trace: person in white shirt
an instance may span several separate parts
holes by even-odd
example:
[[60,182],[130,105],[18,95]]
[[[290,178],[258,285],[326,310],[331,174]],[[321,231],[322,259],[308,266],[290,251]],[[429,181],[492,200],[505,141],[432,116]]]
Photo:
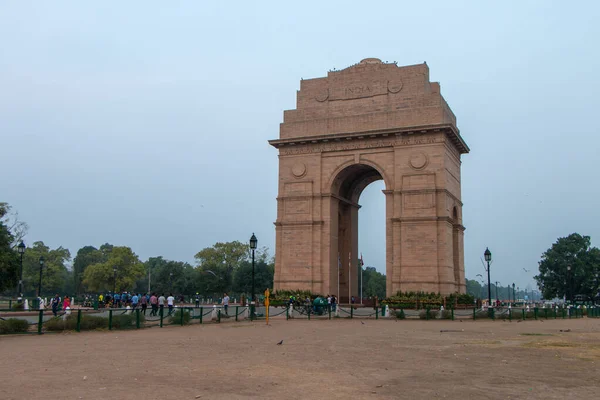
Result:
[[227,293],[224,293],[224,296],[222,300],[224,310],[226,315],[228,315],[228,307],[230,298],[229,297]]
[[162,316],[164,312],[164,308],[165,300],[164,294],[161,294],[158,299],[159,311],[161,316]]
[[171,315],[173,311],[174,304],[174,300],[175,300],[172,294],[171,292],[170,295],[166,298],[169,311],[168,315]]

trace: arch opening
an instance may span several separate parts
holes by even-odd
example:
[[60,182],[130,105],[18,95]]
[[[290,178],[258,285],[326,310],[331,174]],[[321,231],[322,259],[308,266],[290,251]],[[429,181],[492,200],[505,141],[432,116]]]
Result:
[[[372,166],[364,164],[353,164],[342,169],[336,176],[332,183],[331,192],[335,199],[331,216],[335,216],[332,226],[332,248],[336,261],[332,267],[330,273],[333,291],[338,297],[341,302],[351,302],[353,297],[357,303],[361,303],[361,271],[359,247],[359,201],[366,187],[377,181],[384,181],[379,185],[385,187],[385,182],[381,173]],[[379,248],[385,249],[385,244]],[[365,293],[363,285],[363,298]]]

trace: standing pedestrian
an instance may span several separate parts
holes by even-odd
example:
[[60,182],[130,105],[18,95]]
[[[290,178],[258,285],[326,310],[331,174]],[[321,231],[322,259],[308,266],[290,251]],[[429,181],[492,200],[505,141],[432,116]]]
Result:
[[63,308],[61,309],[65,310],[69,307],[70,310],[70,298],[67,296],[66,295],[63,301]]
[[195,296],[195,303],[197,309],[200,305],[200,297],[198,291]]
[[120,308],[121,304],[121,298],[120,294],[116,293],[115,293],[113,297],[113,306],[117,308]]
[[227,293],[224,293],[224,296],[222,300],[224,310],[226,315],[228,315],[228,311],[229,301],[230,299]]

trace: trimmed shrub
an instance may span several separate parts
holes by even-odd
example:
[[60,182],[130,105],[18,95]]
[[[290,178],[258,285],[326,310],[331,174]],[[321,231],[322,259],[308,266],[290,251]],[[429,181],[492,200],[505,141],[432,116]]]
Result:
[[395,313],[397,319],[406,319],[406,316],[403,309],[401,309]]
[[441,314],[441,318],[444,319],[452,319],[452,311],[450,310],[443,310]]
[[[44,323],[45,330],[52,331],[76,330],[77,322],[77,315],[72,314],[63,320],[61,317],[54,318]],[[80,330],[85,330],[108,329],[108,319],[103,317],[87,315],[83,314],[81,319]],[[113,326],[114,324],[114,316],[113,318]]]
[[169,322],[173,324],[181,324],[182,312],[183,314],[183,324],[187,326],[190,322],[191,316],[189,311],[187,310],[180,309],[175,312],[175,313],[171,315]]
[[22,302],[14,302],[11,307],[13,311],[20,311],[24,310],[24,302],[20,301]]
[[25,320],[14,318],[10,318],[5,320],[0,320],[0,334],[8,334],[28,332],[29,323]]
[[[430,308],[429,313],[429,319],[433,319],[437,318],[439,311],[437,310],[431,310]],[[422,319],[427,319],[427,310],[421,310],[419,313],[419,318]]]
[[[136,328],[136,317],[134,313],[130,314],[126,314],[116,315],[113,314],[112,323],[112,329],[132,329]],[[140,320],[141,318],[143,316],[140,316]]]

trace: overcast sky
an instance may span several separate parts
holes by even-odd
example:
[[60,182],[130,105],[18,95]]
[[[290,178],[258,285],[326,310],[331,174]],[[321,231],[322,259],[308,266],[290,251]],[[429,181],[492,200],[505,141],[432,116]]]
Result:
[[[462,183],[466,275],[484,274],[480,259],[487,245],[493,253],[492,281],[530,285],[541,254],[558,238],[576,232],[591,236],[595,245],[600,240],[599,131],[596,120],[600,107],[600,58],[598,52],[600,2],[507,1],[492,5],[477,1],[381,2],[318,1],[286,2],[203,2],[197,1],[59,2],[0,2],[0,201],[8,201],[30,227],[27,244],[40,240],[52,247],[69,247],[73,256],[81,246],[106,243],[129,246],[144,260],[152,255],[192,262],[194,253],[218,241],[247,240],[255,231],[261,245],[274,249],[278,158],[267,140],[278,138],[284,110],[294,108],[300,78],[326,76],[327,70],[344,68],[370,56],[407,65],[428,61],[431,81],[438,81],[472,153],[463,156]],[[361,196],[360,248],[366,264],[385,272],[384,183],[376,181]]]

